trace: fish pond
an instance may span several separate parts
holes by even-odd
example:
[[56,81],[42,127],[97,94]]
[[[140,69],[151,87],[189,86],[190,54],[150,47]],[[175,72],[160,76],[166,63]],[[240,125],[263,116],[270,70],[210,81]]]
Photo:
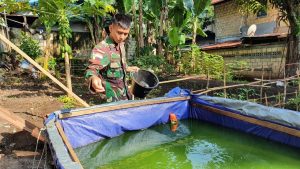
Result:
[[205,122],[189,119],[180,121],[174,133],[175,128],[169,124],[158,125],[144,130],[128,132],[112,139],[107,139],[75,149],[76,152],[84,168],[89,169],[95,168],[100,169],[110,168],[123,169],[139,168],[144,169],[211,169],[231,169],[243,168],[263,169],[269,168],[276,169],[299,169],[300,163],[300,149],[284,145],[251,135]]

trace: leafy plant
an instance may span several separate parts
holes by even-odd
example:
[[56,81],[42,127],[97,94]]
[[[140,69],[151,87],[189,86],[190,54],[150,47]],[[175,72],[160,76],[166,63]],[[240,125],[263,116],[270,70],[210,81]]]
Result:
[[245,61],[232,61],[234,62],[227,63],[226,66],[226,79],[230,81],[231,81],[235,78],[233,77],[238,77],[239,75],[238,71],[239,73],[241,70],[245,70],[249,68],[248,63]]
[[55,68],[57,64],[56,59],[53,57],[51,57],[48,62],[49,69],[53,71],[55,71]]
[[58,100],[59,101],[63,103],[64,103],[64,108],[69,109],[70,108],[74,108],[77,102],[76,101],[74,98],[66,96],[67,95],[63,95],[59,97]]
[[22,50],[29,56],[33,59],[35,59],[41,55],[42,53],[42,52],[39,46],[39,42],[35,40],[30,36],[27,36],[25,32],[22,32],[21,35],[22,38],[21,41],[20,49]]
[[[250,97],[260,96],[256,93],[256,90],[251,88],[240,88],[235,91],[236,92],[231,92],[227,94],[227,98],[239,100],[249,100],[249,96]],[[213,94],[216,96],[219,97],[225,97],[224,93],[222,92],[217,92]]]
[[192,45],[191,50],[187,52],[182,54],[182,58],[180,59],[181,63],[181,70],[183,70],[185,74],[189,74],[193,73],[200,74],[209,74],[209,76],[212,76],[218,79],[221,79],[223,72],[224,61],[222,56],[219,55],[209,54],[205,52],[201,51],[199,47],[195,45]]
[[157,55],[146,55],[133,59],[135,60],[130,61],[130,64],[135,65],[141,68],[146,69],[150,69],[154,71],[155,73],[160,74],[166,73],[170,74],[175,71],[174,70],[173,66],[167,63],[165,59],[161,56]]

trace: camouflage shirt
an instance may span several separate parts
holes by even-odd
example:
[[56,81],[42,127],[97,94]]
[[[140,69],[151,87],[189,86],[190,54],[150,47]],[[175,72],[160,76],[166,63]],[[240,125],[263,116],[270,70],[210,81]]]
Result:
[[[98,76],[102,81],[103,86],[105,87],[105,91],[106,101],[110,102],[129,99],[131,97],[127,89],[127,85],[125,81],[125,70],[127,66],[126,62],[126,58],[121,56],[121,50],[120,46],[125,44],[116,44],[109,36],[94,47],[91,54],[91,58],[89,61],[89,66],[87,67],[85,77],[88,78],[94,75]],[[90,88],[92,90],[91,85]]]

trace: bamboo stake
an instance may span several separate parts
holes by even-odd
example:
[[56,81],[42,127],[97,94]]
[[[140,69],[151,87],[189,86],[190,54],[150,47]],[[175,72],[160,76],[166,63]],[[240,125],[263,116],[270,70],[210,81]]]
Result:
[[207,74],[207,80],[206,89],[209,89],[209,69],[208,67]]
[[261,87],[265,84],[263,83],[264,77],[264,67],[262,64],[262,69],[261,82],[260,95],[260,102],[263,103],[262,99],[263,101],[262,97],[263,98],[262,94],[263,96],[263,87]]
[[55,124],[59,133],[60,134],[63,141],[66,146],[69,153],[73,161],[79,163],[79,164],[81,167],[83,169],[83,167],[81,165],[80,161],[71,145],[68,140],[66,136],[60,123],[59,122],[55,122]]
[[71,91],[63,84],[53,76],[47,71],[43,68],[26,54],[10,41],[7,38],[0,34],[0,39],[3,41],[11,47],[23,57],[33,65],[47,76],[64,90],[74,98],[85,107],[89,107],[89,105],[83,100]]
[[224,85],[224,91],[223,89],[224,94],[224,98],[227,98],[226,83],[226,65],[224,62],[223,69],[223,75],[224,73],[223,77],[224,77],[223,81]]
[[286,99],[287,86],[286,73],[285,74],[286,70],[286,69],[284,65],[284,72],[283,70],[284,76],[284,88],[283,101],[284,105],[283,103],[283,109],[285,107]]
[[298,85],[298,91],[300,91],[300,75],[299,77],[300,73],[298,67],[296,73],[297,73]]
[[279,91],[278,95],[279,101],[278,99],[278,104],[281,109],[281,93]]
[[265,93],[265,105],[268,106],[268,100],[267,97],[268,99],[266,92]]
[[[299,111],[299,105],[300,104],[296,103],[296,111]],[[298,91],[296,89],[296,99],[298,96]]]

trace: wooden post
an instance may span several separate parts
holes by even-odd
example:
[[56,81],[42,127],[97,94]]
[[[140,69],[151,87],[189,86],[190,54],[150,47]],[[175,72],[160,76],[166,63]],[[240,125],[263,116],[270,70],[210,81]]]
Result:
[[41,126],[37,126],[37,125],[30,122],[22,118],[15,114],[0,106],[0,118],[8,122],[13,125],[19,129],[27,131],[34,137],[37,138],[39,138],[40,141],[44,141],[45,139],[44,140],[43,136],[39,136],[39,133]]
[[[299,111],[299,105],[300,104],[296,103],[296,111]],[[298,91],[296,89],[296,99],[298,96]]]
[[66,86],[59,81],[47,71],[43,68],[26,54],[10,41],[7,38],[0,34],[0,39],[10,46],[13,49],[28,61],[33,65],[39,70],[42,72],[52,80],[64,90],[74,98],[85,107],[89,107],[89,106],[85,101],[80,98],[66,87]]
[[63,141],[66,146],[67,149],[73,161],[79,163],[82,169],[84,168],[81,165],[80,161],[71,145],[68,140],[66,136],[60,123],[59,122],[55,122],[55,124],[58,130],[59,134],[60,134]]

